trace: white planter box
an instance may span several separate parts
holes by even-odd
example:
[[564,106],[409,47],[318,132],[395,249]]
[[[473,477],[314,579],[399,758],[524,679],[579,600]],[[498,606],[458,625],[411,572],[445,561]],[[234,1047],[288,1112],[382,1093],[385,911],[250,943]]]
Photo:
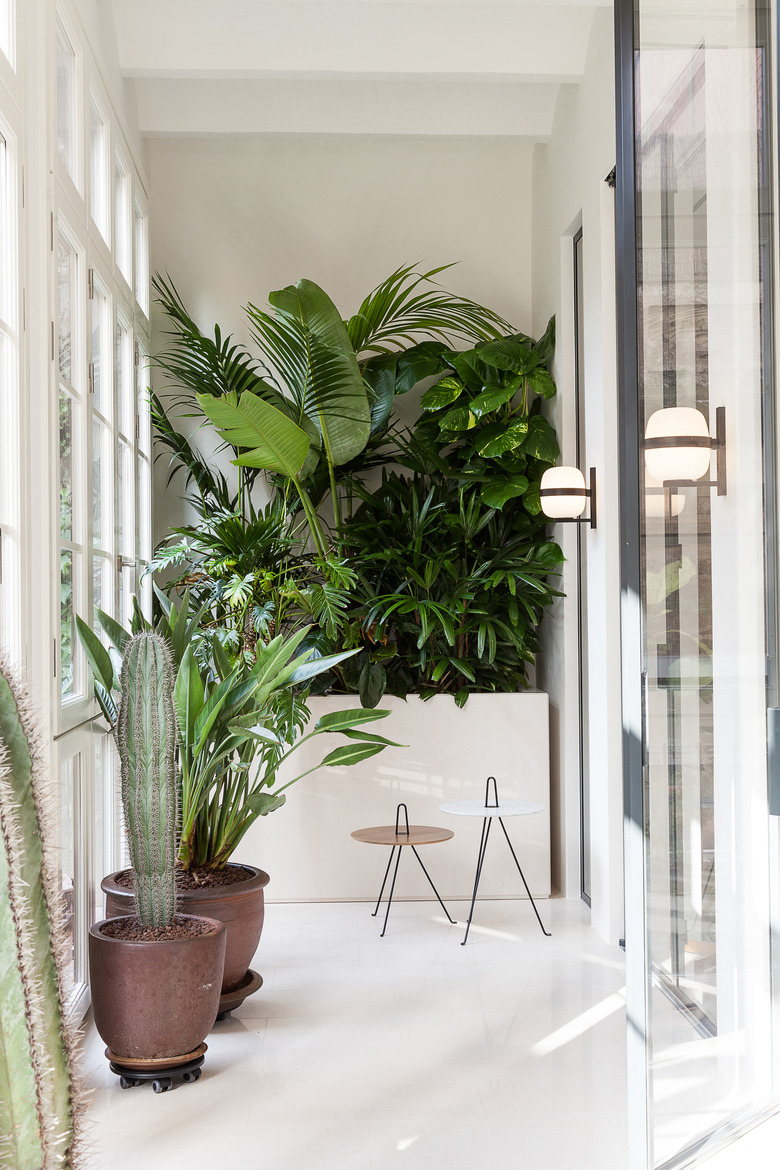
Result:
[[[409,747],[387,748],[380,754],[352,767],[321,769],[289,788],[284,807],[256,821],[234,857],[264,868],[270,875],[268,901],[376,900],[390,849],[356,842],[350,836],[353,829],[394,823],[397,802],[406,802],[411,823],[445,826],[456,834],[449,842],[419,847],[420,854],[444,900],[471,898],[482,818],[446,815],[438,810],[441,803],[482,797],[487,775],[496,775],[500,797],[540,802],[546,807],[543,813],[504,820],[534,898],[550,896],[549,737],[548,695],[534,691],[516,694],[473,694],[462,710],[449,697],[438,696],[426,702],[413,695],[406,701],[387,696],[379,706],[391,709],[391,715],[366,727]],[[526,896],[499,825],[494,824],[480,886],[480,898]],[[434,897],[412,853],[401,860],[395,896],[403,900]],[[288,778],[305,770],[347,739],[331,735],[316,738],[293,755]],[[310,706],[315,721],[323,712],[360,706],[352,695],[311,699]]]

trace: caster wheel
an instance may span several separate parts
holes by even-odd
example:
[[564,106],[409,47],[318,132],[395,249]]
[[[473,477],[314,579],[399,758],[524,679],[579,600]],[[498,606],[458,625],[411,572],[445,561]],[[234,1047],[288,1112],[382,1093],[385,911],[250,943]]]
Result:
[[157,1094],[167,1092],[171,1087],[171,1081],[168,1079],[161,1079],[152,1081],[153,1091]]
[[187,1083],[194,1082],[197,1078],[193,1072],[185,1072],[182,1076],[182,1082]]
[[194,1070],[191,1076],[192,1081],[195,1082],[199,1080],[202,1074],[202,1069],[198,1068],[199,1069]]
[[228,1012],[219,1012],[216,1018],[216,1022],[222,1022],[227,1018],[230,1013]]
[[129,1079],[124,1076],[121,1076],[119,1081],[121,1090],[125,1090],[134,1086],[137,1083],[133,1080]]

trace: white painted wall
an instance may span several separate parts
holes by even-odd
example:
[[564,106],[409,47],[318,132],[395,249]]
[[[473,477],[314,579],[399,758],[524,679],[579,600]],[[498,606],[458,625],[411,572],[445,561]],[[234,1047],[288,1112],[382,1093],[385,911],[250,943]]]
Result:
[[[234,857],[259,866],[271,874],[268,900],[377,900],[390,848],[356,842],[350,835],[353,829],[394,824],[397,803],[406,802],[410,823],[445,827],[456,834],[450,841],[419,847],[420,855],[444,901],[471,899],[483,818],[441,813],[439,804],[463,800],[483,800],[487,775],[495,775],[501,802],[516,798],[545,805],[545,812],[506,818],[504,822],[534,898],[550,895],[549,821],[548,698],[541,692],[472,695],[462,710],[448,696],[438,696],[425,703],[416,695],[405,701],[387,696],[380,705],[392,714],[367,728],[406,746],[386,748],[381,754],[354,766],[320,769],[289,788],[285,806],[254,823]],[[525,891],[498,823],[491,827],[479,897],[525,897]],[[347,739],[334,735],[309,740],[286,764],[282,782],[307,770]],[[405,899],[433,898],[433,894],[414,856],[406,849],[400,863],[395,897]],[[353,695],[311,699],[313,721],[323,713],[360,705]],[[452,917],[465,916],[462,904]]]
[[[551,409],[561,442],[564,462],[574,462],[574,457],[572,237],[580,224],[584,230],[586,461],[598,470],[598,530],[587,533],[590,661],[590,750],[592,869],[592,922],[604,938],[615,943],[622,935],[622,779],[620,722],[618,445],[615,368],[613,193],[603,181],[615,162],[612,12],[595,13],[582,84],[561,89],[550,143],[535,147],[533,222],[534,329],[538,332],[553,312],[558,316],[557,368],[558,396]],[[556,531],[568,559],[562,584],[566,595],[543,630],[544,648],[537,683],[550,694],[553,750],[551,785],[553,792],[553,881],[568,897],[579,895],[579,789],[576,612],[576,540],[573,526],[561,525]]]
[[[400,264],[418,261],[428,269],[453,260],[461,263],[442,277],[447,286],[494,308],[525,331],[531,325],[531,223],[532,145],[515,139],[269,135],[151,140],[151,238],[153,270],[168,271],[197,320],[209,330],[215,321],[246,339],[240,307],[250,300],[263,305],[268,292],[305,276],[323,285],[346,316],[355,311],[364,295]],[[157,540],[183,516],[180,480],[165,492],[166,469],[162,460],[157,463],[155,532]]]

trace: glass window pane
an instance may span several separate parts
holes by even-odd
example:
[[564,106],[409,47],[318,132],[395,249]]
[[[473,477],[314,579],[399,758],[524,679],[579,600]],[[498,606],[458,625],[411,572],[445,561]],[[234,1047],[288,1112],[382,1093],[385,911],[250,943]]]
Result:
[[151,559],[151,470],[149,462],[144,457],[138,457],[138,521],[139,543],[139,556],[145,562]]
[[111,327],[111,305],[109,296],[97,278],[93,284],[91,354],[92,372],[93,408],[98,411],[108,420],[111,416],[112,346]]
[[120,432],[128,439],[133,438],[135,426],[135,400],[133,370],[133,342],[131,329],[118,317],[116,331],[116,409]]
[[63,698],[71,697],[79,693],[79,657],[75,631],[75,613],[78,606],[77,588],[80,558],[79,554],[69,549],[62,549],[60,555],[60,665],[61,693]]
[[14,69],[15,67],[15,0],[0,0],[0,50]]
[[93,465],[92,487],[93,509],[93,546],[110,552],[113,544],[112,469],[112,453],[111,432],[108,426],[93,416],[93,449],[92,453]]
[[118,516],[118,551],[125,560],[134,560],[135,554],[134,492],[134,465],[132,448],[120,439],[118,446],[118,467],[117,490]]
[[[114,612],[114,580],[113,563],[110,557],[94,554],[92,561],[93,609],[98,608],[113,616]],[[102,634],[97,622],[92,621],[96,631]]]
[[57,141],[57,148],[59,157],[73,181],[77,184],[78,174],[77,166],[78,150],[77,83],[77,65],[76,52],[62,24],[58,21],[56,36]]
[[78,256],[75,250],[60,232],[58,239],[58,359],[60,375],[73,386],[76,380],[74,346],[78,302],[77,297],[78,291],[77,282]]
[[105,241],[109,244],[110,228],[109,196],[110,180],[108,135],[109,127],[95,96],[91,94],[90,103],[90,212],[93,219]]
[[76,408],[71,395],[62,389],[59,396],[59,406],[60,488],[59,492],[60,534],[64,540],[74,540],[74,420]]
[[151,434],[151,421],[149,397],[151,381],[151,376],[149,356],[143,347],[139,343],[138,348],[138,362],[136,368],[136,385],[137,389],[136,402],[139,423],[138,434],[138,443],[139,449],[147,458],[151,458],[152,439]]
[[148,218],[143,207],[136,201],[134,208],[135,293],[136,299],[144,314],[149,315],[149,275],[148,234]]
[[131,278],[132,254],[131,231],[131,200],[130,177],[127,169],[120,157],[116,154],[114,168],[114,223],[115,257],[120,270],[129,284]]
[[76,986],[76,917],[77,897],[75,832],[76,826],[76,794],[79,766],[79,756],[73,756],[63,762],[60,769],[60,838],[59,858],[62,919],[65,939],[64,994],[66,999]]

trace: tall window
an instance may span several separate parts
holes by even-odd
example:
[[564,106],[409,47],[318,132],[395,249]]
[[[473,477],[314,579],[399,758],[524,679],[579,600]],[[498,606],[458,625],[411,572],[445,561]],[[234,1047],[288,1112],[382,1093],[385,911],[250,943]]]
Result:
[[131,184],[129,171],[121,156],[117,151],[114,162],[114,234],[115,258],[118,266],[127,283],[131,285],[132,252],[131,199]]
[[10,132],[0,121],[0,628],[3,633],[3,643],[9,651],[18,651],[21,633],[20,616],[19,448],[18,337],[18,292],[16,178],[16,168]]
[[57,154],[66,171],[75,185],[79,187],[79,147],[78,57],[71,38],[61,18],[58,18],[56,29],[56,110]]
[[106,244],[110,244],[110,185],[109,124],[96,93],[92,91],[90,95],[89,122],[90,212],[92,218]]
[[148,219],[145,209],[140,200],[136,199],[134,206],[134,274],[135,282],[134,289],[137,303],[147,317],[149,316],[149,258]]

